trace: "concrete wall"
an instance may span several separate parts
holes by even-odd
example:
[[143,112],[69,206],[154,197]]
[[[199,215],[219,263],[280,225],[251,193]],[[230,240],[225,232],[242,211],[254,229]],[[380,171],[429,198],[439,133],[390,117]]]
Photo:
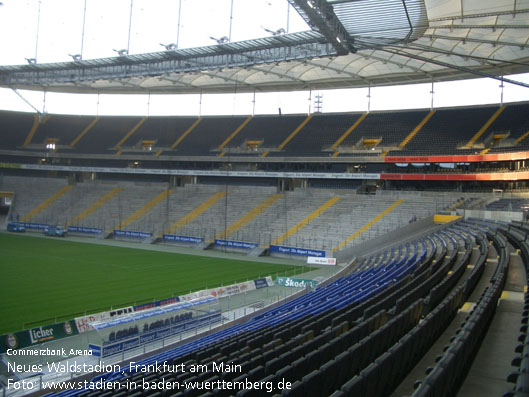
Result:
[[509,222],[514,221],[523,221],[523,212],[499,211],[477,210],[459,210],[456,212],[460,215],[464,216],[465,219],[472,218],[477,218],[489,220],[493,220]]

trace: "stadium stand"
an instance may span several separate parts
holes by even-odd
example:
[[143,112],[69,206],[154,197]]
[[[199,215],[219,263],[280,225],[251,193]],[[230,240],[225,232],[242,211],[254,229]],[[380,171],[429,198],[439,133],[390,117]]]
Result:
[[[504,227],[480,221],[459,223],[362,259],[353,272],[277,307],[259,314],[245,323],[230,327],[145,360],[140,365],[155,363],[209,363],[227,360],[241,366],[241,373],[215,373],[212,367],[205,375],[177,374],[168,371],[152,376],[128,367],[121,372],[105,374],[94,379],[121,382],[148,382],[162,379],[182,382],[209,379],[239,382],[248,379],[255,381],[275,381],[288,377],[293,383],[291,389],[282,391],[284,396],[358,395],[389,396],[431,347],[457,313],[459,308],[478,286],[488,284],[487,280],[481,281],[491,239],[500,256],[489,287],[485,287],[478,302],[445,351],[423,381],[416,384],[415,396],[444,396],[456,393],[483,338],[486,324],[490,322],[505,282],[508,269],[507,239],[504,234],[510,231]],[[102,395],[102,391],[62,391],[61,396],[75,395],[90,396]],[[520,380],[516,387],[520,392],[525,374],[521,371],[510,380]],[[187,390],[176,395],[200,395],[198,390]],[[216,390],[212,395],[235,395],[227,390]],[[237,392],[239,396],[251,394],[250,389]],[[478,248],[477,255],[471,255],[474,247]]]
[[[57,193],[67,187],[67,180],[60,178],[43,178],[39,177],[31,178],[13,178],[4,176],[2,186],[6,189],[15,192],[15,199],[17,203],[17,207],[12,213],[14,220],[20,220],[24,218],[28,220],[33,220],[32,214],[40,213],[44,208],[39,206],[43,204]],[[48,206],[52,204],[48,202]]]
[[177,140],[197,119],[189,117],[149,117],[136,131],[129,139],[127,145],[122,149],[124,153],[152,152],[159,155],[163,151],[172,154],[171,147]]
[[211,152],[216,149],[245,121],[246,117],[231,117],[219,118],[202,118],[200,123],[194,129],[178,146],[177,150],[177,154],[194,155],[215,155]]
[[[47,182],[27,183],[25,178],[4,177],[2,189],[12,190],[18,193],[12,210],[23,220],[28,215],[34,223],[57,224],[96,228],[110,232],[116,228],[148,233],[160,237],[163,233],[202,237],[208,242],[220,238],[225,230],[255,209],[259,204],[276,193],[275,187],[212,185],[189,185],[168,189],[168,185],[163,183],[115,182],[94,181],[69,185],[56,183],[62,187],[44,194],[40,187]],[[460,198],[451,194],[428,197],[423,199],[407,197],[386,212],[399,199],[391,197],[373,197],[366,201],[366,196],[343,190],[304,189],[285,192],[278,196],[268,205],[231,232],[229,237],[234,240],[258,243],[260,247],[266,247],[271,243],[311,249],[333,249],[355,245],[406,225],[413,218],[422,219],[455,203]],[[32,203],[39,201],[42,196],[42,203],[38,204],[38,213],[33,212]],[[59,197],[54,196],[57,191],[64,193]],[[53,184],[46,184],[50,191]],[[50,196],[54,198],[53,202],[48,202]]]
[[260,142],[258,147],[268,150],[277,148],[306,118],[306,116],[299,116],[254,116],[251,120],[238,135],[233,138],[226,148],[240,148],[247,149],[244,145],[251,141]]
[[14,150],[23,146],[26,138],[35,124],[38,125],[38,116],[28,113],[23,113],[3,111],[0,114],[0,124],[2,131],[1,145],[2,149]]
[[478,349],[493,315],[505,283],[509,261],[506,245],[506,240],[505,236],[490,229],[487,233],[487,237],[491,239],[500,257],[491,281],[490,287],[486,289],[465,321],[457,331],[449,346],[447,346],[445,352],[434,367],[427,370],[428,374],[413,395],[418,396],[450,395],[455,393],[461,384]]
[[[288,1],[287,13],[295,9],[311,30],[293,33],[278,30],[269,37],[233,42],[227,36],[210,45],[191,49],[161,44],[167,50],[145,54],[115,50],[119,57],[83,60],[83,50],[70,61],[50,65],[29,57],[27,65],[0,66],[0,84],[17,94],[37,114],[0,111],[0,193],[0,221],[22,221],[30,232],[56,224],[71,228],[77,241],[86,236],[147,243],[140,248],[224,257],[269,255],[296,260],[284,253],[288,247],[339,259],[338,273],[328,278],[303,274],[318,281],[318,286],[302,288],[293,295],[251,307],[253,314],[228,322],[176,342],[163,340],[159,351],[142,354],[135,366],[123,361],[120,371],[85,375],[83,379],[125,385],[126,390],[67,389],[53,395],[62,397],[161,396],[424,396],[487,395],[529,396],[529,226],[527,220],[529,177],[529,102],[504,103],[504,83],[527,86],[508,73],[526,73],[528,11],[515,1],[483,2],[481,11],[462,1],[402,1],[402,15],[384,2],[346,0]],[[256,93],[279,90],[309,90],[309,107],[316,89],[359,87],[368,89],[367,110],[379,105],[378,86],[431,82],[431,109],[320,114],[322,94],[316,94],[317,113],[256,115]],[[99,93],[148,93],[148,114],[153,94],[197,94],[199,110],[195,116],[99,116]],[[485,75],[501,82],[501,104],[435,109],[437,83]],[[46,92],[98,92],[97,117],[47,114]],[[254,93],[252,115],[203,116],[202,93]],[[207,365],[202,372],[142,371],[139,367],[163,364]],[[122,328],[107,339],[123,343],[141,334],[139,327]],[[44,90],[42,114],[18,89]],[[219,387],[206,391],[192,385],[198,382],[235,382],[237,391]],[[226,252],[198,252],[204,249],[229,250],[218,239],[253,247]],[[255,384],[277,384],[285,380],[291,383],[291,388],[255,391]],[[0,394],[8,395],[4,360],[0,358]],[[178,382],[179,391],[144,386],[159,382]],[[143,324],[143,329],[165,331],[163,319]],[[217,371],[215,363],[230,363],[241,370]],[[186,243],[164,241],[165,237],[188,238]],[[305,269],[306,256],[299,255],[297,267]],[[134,5],[130,1],[129,42]],[[493,345],[503,354],[489,354]],[[125,353],[110,360],[126,360]],[[371,103],[372,86],[377,98]],[[167,301],[179,299],[175,293]]]
[[[488,130],[492,136],[484,137],[485,145],[490,141],[491,151],[489,152],[500,151],[505,147],[517,145],[526,146],[525,138],[524,136],[529,130],[529,123],[526,116],[529,109],[529,104],[508,104],[505,109],[491,125]],[[494,139],[494,135],[499,135],[498,139]]]
[[[31,141],[31,147],[38,149],[44,149],[49,142],[55,144],[55,151],[71,150],[70,146],[76,136],[79,136],[86,128],[92,124],[95,119],[94,117],[84,116],[76,116],[62,115],[60,116],[52,116],[47,118],[45,123],[41,123],[39,124]],[[25,147],[30,147],[29,145]]]
[[[101,117],[99,121],[79,140],[75,146],[76,153],[91,153],[112,154],[116,153],[118,145],[142,118],[136,117],[121,117],[110,116],[106,117]],[[80,131],[76,131],[77,132],[71,136],[72,142]]]
[[0,148],[11,150],[24,147],[28,151],[46,151],[47,142],[57,143],[55,150],[79,153],[110,154],[118,148],[121,153],[183,156],[188,155],[216,156],[221,149],[233,156],[251,155],[267,153],[274,157],[286,155],[299,156],[380,156],[381,152],[372,153],[371,148],[382,148],[384,153],[397,156],[423,154],[478,154],[507,152],[515,150],[524,150],[529,126],[526,116],[529,104],[525,103],[514,103],[501,107],[495,106],[437,109],[433,112],[426,110],[361,113],[316,114],[311,117],[299,115],[265,116],[201,117],[157,117],[103,116],[99,117],[56,115],[39,116],[6,111],[0,114],[0,127],[8,132],[0,144]]
[[[525,155],[527,132],[527,102],[497,106],[390,112],[238,117],[89,117],[0,112],[0,126],[4,132],[0,146],[3,156],[0,191],[15,192],[9,215],[11,221],[31,222],[40,226],[58,224],[75,228],[101,230],[100,237],[139,241],[136,237],[113,235],[116,229],[136,233],[142,242],[156,243],[166,234],[204,238],[199,248],[214,248],[215,238],[258,244],[259,255],[272,244],[324,251],[341,259],[353,251],[361,254],[352,272],[269,309],[265,309],[241,323],[182,344],[142,362],[207,363],[226,361],[243,366],[241,374],[216,373],[210,370],[200,375],[164,373],[146,375],[126,368],[123,374],[107,374],[94,378],[122,382],[168,379],[176,381],[277,381],[284,378],[292,382],[292,389],[280,392],[286,396],[357,395],[386,396],[392,393],[421,396],[453,395],[463,389],[504,292],[510,261],[519,249],[524,266],[527,270],[527,226],[523,223],[504,223],[474,219],[430,227],[409,239],[397,238],[398,230],[436,214],[452,215],[461,211],[486,211],[499,219],[512,210],[513,217],[522,221],[527,204]],[[525,348],[526,334],[525,317],[521,317],[518,345],[512,356],[513,367],[502,390],[509,396],[529,394]],[[103,391],[69,391],[61,395],[105,396]],[[212,395],[255,395],[251,389],[234,393],[218,389]],[[474,160],[450,155],[508,155]],[[465,191],[494,190],[503,196],[472,194]],[[164,395],[153,390],[131,392],[127,395]],[[448,155],[447,160],[430,162],[430,155]],[[462,323],[454,327],[466,311],[470,300],[473,306]],[[174,395],[201,395],[197,390],[185,390]],[[253,178],[251,172],[270,172],[266,178]],[[81,167],[112,167],[100,173],[101,168],[86,171]],[[345,179],[334,176],[346,173],[359,177]],[[434,187],[448,192],[417,191]],[[180,170],[173,176],[158,170]],[[460,177],[463,182],[450,182],[452,176]],[[180,243],[187,247],[197,247],[195,243]],[[436,345],[444,339],[444,350]]]
[[[263,312],[243,323],[181,345],[141,362],[194,363],[229,362],[241,365],[243,371],[237,374],[215,373],[212,369],[201,375],[162,373],[146,375],[126,368],[123,374],[107,374],[97,378],[107,381],[138,382],[166,379],[177,381],[230,380],[277,381],[287,377],[294,385],[282,395],[357,395],[384,396],[415,380],[408,379],[415,365],[425,357],[470,295],[480,291],[481,297],[444,352],[416,385],[415,396],[452,395],[462,386],[494,314],[494,309],[503,290],[508,269],[508,243],[523,252],[526,231],[522,223],[510,225],[473,220],[442,226],[411,240],[379,247],[378,252],[359,259],[351,273],[279,306]],[[315,248],[330,248],[354,235],[353,244],[367,241],[408,224],[411,218],[423,219],[430,214],[476,204],[459,194],[414,194],[407,191],[368,196],[344,190],[300,189],[278,193],[276,187],[217,184],[190,184],[179,188],[156,182],[97,181],[68,184],[66,178],[40,178],[3,175],[1,189],[16,192],[14,208],[22,216],[32,212],[31,221],[73,224],[111,229],[124,227],[131,230],[152,231],[154,236],[166,232],[205,236],[210,239],[226,237],[268,245],[275,239],[286,245]],[[522,356],[512,361],[521,366],[508,378],[518,392],[525,389],[524,361]],[[498,265],[486,265],[491,240],[499,256]],[[103,396],[103,391],[63,391],[61,395]],[[489,286],[482,291],[486,266],[495,266]],[[66,188],[70,188],[47,205],[41,205]],[[226,390],[217,390],[213,395],[234,395]],[[195,389],[178,395],[201,395]],[[247,389],[237,395],[252,395]]]
[[366,118],[359,125],[352,134],[349,135],[339,146],[352,147],[360,149],[364,149],[363,139],[381,139],[377,146],[388,147],[397,147],[427,115],[429,111],[411,111],[403,112],[370,112]]
[[526,212],[529,208],[529,200],[521,198],[519,199],[507,199],[503,198],[492,202],[486,205],[486,210],[499,211],[519,211]]
[[315,114],[299,134],[296,135],[289,143],[286,149],[289,153],[296,155],[310,156],[332,154],[332,152],[322,152],[326,149],[330,150],[330,148],[339,137],[352,125],[359,119],[360,115],[351,113],[352,114]]
[[[516,346],[515,355],[511,363],[515,370],[509,374],[507,381],[514,384],[513,390],[509,391],[504,395],[509,397],[520,396],[529,392],[528,376],[527,376],[529,368],[527,361],[527,356],[526,352],[527,344],[527,305],[529,300],[527,291],[524,291],[524,311],[521,317],[518,341],[520,344]],[[529,272],[529,246],[526,241],[528,231],[527,226],[519,222],[514,222],[509,225],[507,230],[503,229],[510,243],[516,248],[520,250],[524,265],[525,277],[527,283]]]
[[488,120],[492,117],[497,107],[483,107],[479,108],[455,109],[438,109],[417,135],[410,140],[405,149],[406,153],[419,151],[424,154],[430,154],[459,153],[474,153],[470,149],[464,150],[465,149],[456,150],[465,146]]

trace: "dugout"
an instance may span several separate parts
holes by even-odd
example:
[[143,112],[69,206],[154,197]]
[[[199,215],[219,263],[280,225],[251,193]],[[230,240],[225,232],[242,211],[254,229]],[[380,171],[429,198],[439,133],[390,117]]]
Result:
[[90,332],[89,345],[94,355],[104,357],[142,346],[146,344],[202,327],[213,325],[221,321],[221,310],[217,297],[206,297],[135,312],[121,316],[118,318],[93,322],[88,325],[96,332]]

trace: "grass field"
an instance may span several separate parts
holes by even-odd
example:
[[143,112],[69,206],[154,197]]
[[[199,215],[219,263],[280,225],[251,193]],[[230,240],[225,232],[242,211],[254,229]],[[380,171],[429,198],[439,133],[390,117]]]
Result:
[[301,267],[267,263],[206,257],[93,244],[73,242],[67,240],[0,233],[0,301],[2,305],[0,316],[0,333],[21,330],[23,324],[30,327],[52,322],[55,317],[65,320],[89,312],[97,312],[128,305],[166,298],[210,287],[224,285],[278,273],[290,275],[300,271]]

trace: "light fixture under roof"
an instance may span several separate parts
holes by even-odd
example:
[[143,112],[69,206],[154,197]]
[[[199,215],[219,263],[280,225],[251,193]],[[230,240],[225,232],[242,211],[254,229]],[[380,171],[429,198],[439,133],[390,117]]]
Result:
[[128,50],[126,49],[121,49],[119,50],[113,49],[114,52],[118,53],[119,56],[127,56],[128,54]]
[[210,36],[210,40],[211,39],[217,42],[217,44],[224,44],[230,42],[229,38],[226,36],[224,36],[218,39],[214,37]]
[[164,47],[167,51],[172,51],[177,49],[177,45],[175,43],[171,43],[167,44],[160,43],[160,45]]

